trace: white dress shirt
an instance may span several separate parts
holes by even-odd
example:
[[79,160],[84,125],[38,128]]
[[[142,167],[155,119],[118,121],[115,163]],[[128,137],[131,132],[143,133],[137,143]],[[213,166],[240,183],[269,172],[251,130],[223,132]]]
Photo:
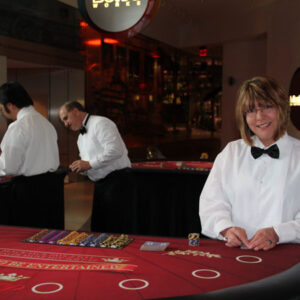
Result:
[[[126,147],[114,122],[105,117],[99,116],[90,116],[90,117],[85,127],[87,131],[84,135],[80,134],[77,142],[81,159],[89,162],[92,168],[86,172],[84,172],[93,182],[103,178],[113,171],[132,166],[128,157],[128,152]],[[85,120],[83,122],[84,125]]]
[[0,168],[0,176],[9,175],[15,176],[19,175],[30,176],[57,170],[59,163],[59,155],[57,141],[57,134],[55,129],[51,123],[39,113],[35,110],[33,106],[23,107],[18,113],[16,120],[9,125],[1,143]]
[[[251,148],[242,139],[229,143],[217,157],[201,194],[199,210],[203,234],[212,238],[222,239],[220,232],[229,227],[236,226],[245,228],[249,240],[260,228],[273,227],[279,238],[279,243],[295,242],[300,244],[300,141],[286,134],[276,142],[280,150],[280,159],[274,159],[265,153],[255,160],[250,153]],[[265,148],[258,138],[254,135],[254,146]]]

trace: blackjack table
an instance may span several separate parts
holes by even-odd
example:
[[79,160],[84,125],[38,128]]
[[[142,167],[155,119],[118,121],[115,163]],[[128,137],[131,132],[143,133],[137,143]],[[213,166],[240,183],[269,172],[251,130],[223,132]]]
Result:
[[[300,245],[294,244],[282,244],[269,251],[256,251],[226,247],[224,242],[200,238],[199,245],[190,245],[188,238],[171,238],[129,235],[131,242],[124,247],[119,249],[95,247],[85,247],[65,245],[45,244],[28,242],[28,238],[37,234],[45,229],[4,226],[0,226],[0,299],[17,300],[53,299],[57,300],[82,299],[88,300],[97,299],[178,299],[300,299]],[[153,242],[168,243],[167,249],[156,251],[149,251],[141,250],[141,246],[148,241]]]
[[213,163],[208,161],[185,161],[154,160],[150,161],[136,161],[131,163],[133,167],[113,172],[103,179],[95,183],[95,195],[93,204],[92,227],[92,231],[126,232],[141,235],[153,235],[179,237],[184,237],[191,232],[201,232],[201,228],[199,216],[199,197]]
[[[49,172],[37,175],[29,176],[0,176],[0,191],[1,199],[0,220],[1,224],[13,226],[41,227],[45,226],[47,227],[64,228],[64,178],[67,172],[63,169],[60,169],[54,172]],[[43,205],[40,205],[42,200]]]

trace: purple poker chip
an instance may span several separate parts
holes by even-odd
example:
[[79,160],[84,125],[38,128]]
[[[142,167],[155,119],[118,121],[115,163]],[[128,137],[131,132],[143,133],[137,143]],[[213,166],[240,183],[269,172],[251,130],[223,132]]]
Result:
[[105,233],[103,233],[99,235],[96,239],[89,243],[89,246],[92,247],[96,247],[101,243],[108,239],[108,235]]
[[48,243],[49,240],[55,236],[58,232],[58,230],[51,230],[51,231],[36,242],[41,243]]
[[87,247],[85,246],[87,246],[92,242],[99,236],[92,234],[90,235],[78,244],[80,245],[79,246]]
[[60,231],[50,239],[47,242],[47,243],[52,244],[56,244],[56,242],[60,239],[61,239],[66,236],[69,232],[70,231],[65,230],[64,231]]

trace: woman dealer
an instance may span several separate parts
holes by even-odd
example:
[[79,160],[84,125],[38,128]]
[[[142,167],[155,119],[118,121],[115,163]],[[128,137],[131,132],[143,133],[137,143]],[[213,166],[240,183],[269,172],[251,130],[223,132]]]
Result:
[[260,250],[268,250],[280,243],[300,243],[300,141],[291,137],[286,133],[289,114],[289,103],[287,94],[274,80],[266,77],[255,77],[244,82],[239,90],[236,108],[236,116],[242,139],[230,142],[217,157],[200,197],[200,216],[202,227],[202,233],[208,237],[226,240],[226,245],[230,247],[237,247],[243,244],[249,249]]

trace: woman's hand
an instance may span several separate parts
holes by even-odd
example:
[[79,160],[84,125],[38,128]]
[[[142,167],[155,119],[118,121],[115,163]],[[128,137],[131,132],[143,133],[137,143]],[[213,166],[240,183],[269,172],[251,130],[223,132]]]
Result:
[[243,244],[247,247],[249,248],[249,243],[246,232],[243,228],[237,227],[231,227],[222,231],[221,234],[225,237],[227,241],[225,245],[229,247],[239,247]]
[[277,243],[279,240],[279,238],[275,231],[273,227],[268,227],[270,228],[264,228],[257,231],[250,241],[249,248],[257,251],[258,250],[269,250],[275,247]]

